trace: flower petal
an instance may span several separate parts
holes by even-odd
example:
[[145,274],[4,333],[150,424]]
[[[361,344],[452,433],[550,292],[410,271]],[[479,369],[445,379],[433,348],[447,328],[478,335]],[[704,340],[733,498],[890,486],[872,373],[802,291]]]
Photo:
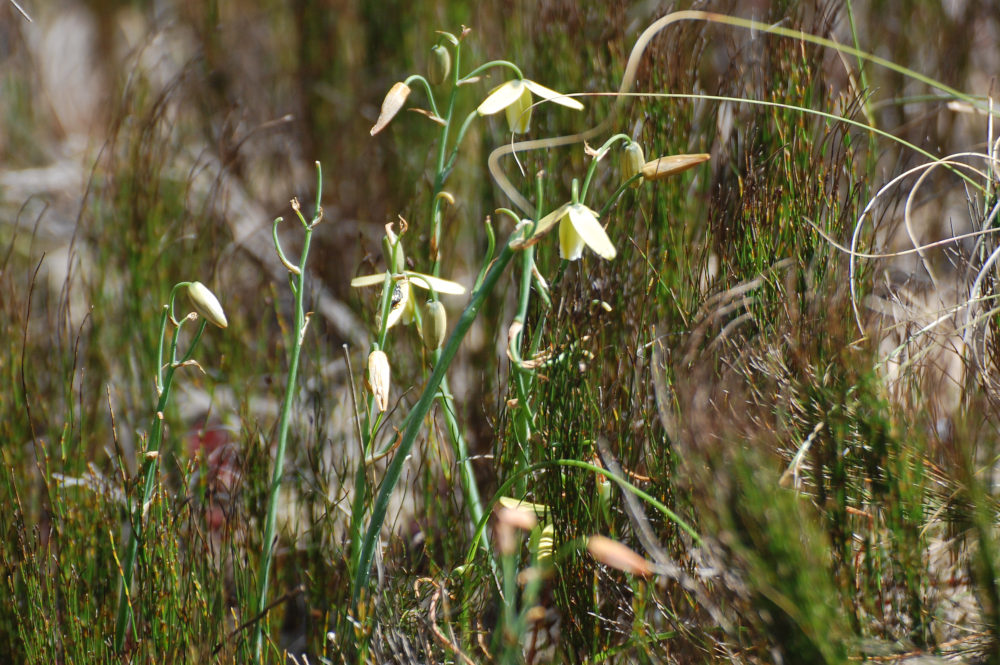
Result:
[[478,106],[477,111],[481,116],[494,114],[504,109],[515,102],[522,95],[524,88],[523,82],[516,79],[504,83],[492,91],[490,95]]
[[567,214],[572,225],[583,240],[593,251],[603,258],[610,260],[616,257],[616,250],[598,220],[597,214],[589,208],[582,204],[573,204],[569,209]]
[[505,112],[509,127],[513,133],[518,134],[527,133],[531,121],[533,99],[530,91],[527,86],[522,86],[522,94],[511,104],[505,108]]
[[565,215],[570,203],[566,203],[555,210],[546,215],[535,225],[535,229],[530,237],[517,240],[512,243],[513,249],[524,249],[537,243],[544,235],[550,231],[561,218]]
[[575,110],[584,110],[583,104],[573,98],[560,93],[528,79],[524,79],[524,84],[535,94],[547,100]]
[[427,289],[432,289],[439,293],[455,295],[461,295],[465,293],[465,289],[462,285],[452,281],[416,272],[407,271],[406,274],[412,285]]
[[379,273],[377,274],[369,275],[357,277],[351,280],[351,287],[361,287],[379,285],[383,284],[387,273]]
[[564,218],[559,227],[559,250],[560,258],[569,261],[575,261],[581,258],[585,244],[584,240],[576,230],[572,222],[568,219]]

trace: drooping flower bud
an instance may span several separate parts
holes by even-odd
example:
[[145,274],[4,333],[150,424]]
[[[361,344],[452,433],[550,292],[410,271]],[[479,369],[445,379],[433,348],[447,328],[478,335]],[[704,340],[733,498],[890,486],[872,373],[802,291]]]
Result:
[[451,69],[451,57],[448,49],[439,44],[431,47],[431,56],[428,65],[428,79],[434,85],[439,85],[447,79]]
[[380,114],[375,125],[371,128],[370,133],[373,136],[382,130],[393,118],[403,106],[411,90],[409,86],[402,82],[397,82],[390,89],[385,97],[381,107]]
[[[637,143],[631,141],[624,149],[620,161],[623,182],[642,172],[642,169],[646,162],[644,156],[641,146]],[[637,188],[643,183],[643,177],[641,176],[629,185],[633,188]]]
[[432,351],[441,348],[445,340],[447,329],[447,315],[443,304],[439,301],[428,300],[423,308],[421,320],[421,334],[424,345],[427,349]]
[[700,153],[702,154],[689,154],[665,156],[648,162],[642,167],[641,171],[645,179],[656,181],[692,168],[710,159],[710,154]]
[[627,573],[643,577],[650,577],[653,572],[652,564],[627,546],[619,542],[600,535],[593,535],[588,540],[587,549],[594,558],[599,562]]
[[206,287],[201,283],[196,281],[189,284],[187,288],[188,297],[197,313],[211,323],[223,329],[227,328],[228,323],[221,305],[215,295]]
[[394,274],[401,274],[405,269],[405,255],[402,246],[398,237],[392,230],[391,224],[387,224],[385,228],[386,233],[382,241],[382,245],[383,253],[387,268]]
[[377,407],[381,413],[386,411],[388,407],[390,382],[390,368],[387,356],[382,350],[377,350],[370,353],[368,360],[368,367],[369,383],[376,402]]

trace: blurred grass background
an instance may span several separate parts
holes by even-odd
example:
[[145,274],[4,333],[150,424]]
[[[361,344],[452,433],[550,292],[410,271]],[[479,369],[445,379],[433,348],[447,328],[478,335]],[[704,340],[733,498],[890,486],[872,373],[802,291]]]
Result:
[[[145,3],[92,0],[26,5],[33,23],[0,4],[0,437],[0,563],[7,602],[0,604],[0,644],[10,644],[10,662],[120,662],[110,650],[124,508],[154,403],[155,339],[160,308],[177,280],[201,280],[221,296],[231,327],[206,334],[199,359],[207,374],[186,373],[168,418],[160,487],[132,601],[145,635],[129,649],[134,662],[240,662],[251,605],[273,430],[286,360],[290,298],[270,245],[270,219],[286,215],[291,196],[310,202],[314,160],[324,162],[325,220],[314,240],[313,318],[303,363],[269,625],[274,652],[338,662],[351,658],[345,510],[357,457],[344,343],[358,382],[369,338],[374,295],[350,292],[349,279],[377,268],[382,225],[401,216],[418,226],[426,212],[434,127],[418,114],[403,113],[375,140],[368,135],[386,89],[409,73],[424,71],[435,31],[471,27],[465,62],[508,57],[534,79],[563,92],[616,90],[631,46],[647,23],[674,7],[658,2],[519,1],[449,2],[262,0]],[[645,490],[684,516],[706,539],[702,547],[653,511],[637,517],[615,489],[603,505],[594,475],[552,466],[530,477],[527,498],[550,506],[559,544],[600,532],[643,550],[636,521],[647,521],[662,549],[698,583],[639,581],[569,550],[546,583],[535,630],[524,637],[527,662],[841,662],[846,658],[963,657],[972,662],[1000,662],[1000,590],[997,585],[996,421],[991,334],[985,364],[950,371],[947,339],[937,337],[896,375],[876,370],[888,339],[919,327],[912,312],[884,333],[859,337],[847,291],[847,262],[804,219],[843,242],[876,188],[919,160],[911,151],[855,128],[787,109],[693,99],[641,99],[618,118],[648,155],[709,151],[707,167],[624,198],[609,220],[619,257],[609,264],[592,257],[572,268],[554,291],[544,344],[570,352],[537,383],[538,432],[529,451],[511,451],[503,348],[516,282],[486,306],[451,377],[485,497],[509,476],[514,458],[595,460],[599,438]],[[952,111],[912,80],[866,65],[863,82],[855,59],[794,41],[686,22],[656,38],[640,70],[636,90],[704,93],[785,103],[852,117],[938,154],[985,149],[985,117]],[[388,532],[369,656],[378,663],[457,659],[429,615],[474,662],[490,661],[500,600],[485,560],[457,574],[469,545],[454,456],[434,430],[419,441]],[[858,46],[971,94],[987,94],[1000,67],[1000,16],[989,1],[909,2],[852,2]],[[445,274],[470,285],[485,244],[481,221],[503,202],[484,169],[487,152],[507,138],[500,121],[486,120],[470,133],[450,188],[460,204],[447,210]],[[776,1],[694,4],[854,43],[845,3]],[[940,175],[921,194],[925,240],[979,227],[995,203]],[[865,263],[864,294],[890,303],[929,287],[917,262]],[[546,200],[555,205],[585,166],[582,150],[527,155],[524,173],[553,172]],[[419,394],[421,346],[400,335],[391,355],[401,417]],[[534,137],[584,129],[604,116],[611,101],[593,98],[584,117],[541,109],[533,123]],[[903,193],[882,208],[872,242],[895,249]],[[961,248],[938,259],[960,292],[973,260]],[[423,576],[448,587],[450,612],[433,602]],[[809,441],[792,489],[781,476]],[[551,276],[559,259],[545,246],[538,265]],[[605,171],[594,185],[610,193],[618,176]]]

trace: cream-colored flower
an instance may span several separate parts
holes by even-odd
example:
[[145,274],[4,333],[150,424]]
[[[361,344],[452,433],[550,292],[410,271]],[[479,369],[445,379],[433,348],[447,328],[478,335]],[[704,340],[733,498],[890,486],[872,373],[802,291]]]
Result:
[[[413,322],[416,299],[411,288],[415,286],[425,289],[432,289],[439,294],[461,295],[465,293],[465,288],[456,282],[412,271],[404,271],[400,273],[389,273],[393,284],[393,291],[390,303],[390,310],[386,323],[386,329],[390,328],[401,320],[405,326]],[[384,284],[386,276],[386,272],[358,277],[351,280],[351,286],[356,288]]]
[[509,127],[513,133],[525,133],[529,130],[533,102],[532,93],[547,100],[575,110],[583,110],[583,105],[574,99],[527,79],[514,79],[504,83],[493,90],[489,96],[478,106],[477,111],[481,116],[491,115],[505,109]]
[[584,245],[588,246],[601,257],[610,260],[616,257],[616,250],[599,222],[597,213],[582,203],[566,203],[539,220],[531,237],[514,243],[515,249],[531,246],[552,229],[559,222],[560,258],[572,261],[580,259]]
[[223,329],[227,328],[228,324],[225,314],[220,303],[214,294],[200,282],[196,281],[189,284],[187,288],[188,297],[197,313],[211,323]]

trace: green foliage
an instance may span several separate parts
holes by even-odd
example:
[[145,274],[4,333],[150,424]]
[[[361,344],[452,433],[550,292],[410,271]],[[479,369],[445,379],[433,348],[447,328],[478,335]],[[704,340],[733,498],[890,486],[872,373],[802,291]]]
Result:
[[[0,204],[0,501],[1,641],[13,662],[280,662],[306,654],[311,662],[844,662],[847,658],[962,655],[995,662],[1000,642],[995,433],[995,283],[982,279],[982,301],[961,306],[969,278],[955,277],[957,304],[928,298],[930,312],[913,314],[920,290],[932,281],[919,258],[848,259],[844,251],[878,185],[927,157],[893,139],[965,149],[985,136],[979,115],[961,119],[920,97],[899,104],[890,97],[932,92],[906,64],[961,90],[975,80],[971,48],[948,64],[921,48],[938,22],[951,43],[973,20],[922,2],[906,31],[894,30],[902,10],[890,1],[855,16],[851,40],[834,31],[836,5],[777,2],[759,25],[720,15],[674,23],[646,44],[629,99],[585,97],[582,114],[547,103],[534,107],[528,139],[569,135],[612,118],[606,132],[581,142],[520,151],[497,162],[513,188],[498,183],[486,155],[512,141],[502,113],[482,119],[475,109],[498,84],[522,76],[569,93],[612,92],[620,85],[636,30],[656,18],[636,3],[464,3],[241,2],[179,7],[173,48],[189,59],[172,70],[102,52],[108,87],[99,144],[84,151],[86,189],[10,189]],[[38,113],[32,100],[45,98],[25,40],[11,37],[0,74],[3,174],[37,166],[73,147],[55,109]],[[229,328],[206,335],[168,402],[155,388],[167,368],[156,352],[163,304],[181,279],[210,283],[227,310]],[[394,285],[423,274],[453,277],[469,295],[443,297],[448,332],[442,348],[426,348],[411,326],[387,323]],[[528,248],[528,229],[573,197],[598,212],[617,258],[560,259],[560,222]],[[281,209],[292,196],[324,207],[324,224],[302,237],[276,232],[287,254],[260,253],[248,214]],[[617,151],[631,138],[647,156],[708,153],[709,161],[667,180],[621,188]],[[995,226],[997,173],[984,167],[962,184],[963,205],[936,212]],[[893,224],[903,208],[885,194],[856,234],[859,252],[910,247]],[[405,107],[437,112],[440,122],[402,111],[378,137],[368,136],[384,90],[404,79],[411,90]],[[997,244],[988,238],[941,252],[940,275],[976,275]],[[116,611],[128,561],[129,523],[143,527],[126,604],[136,623],[115,649]],[[650,566],[651,576],[587,552],[596,533],[630,547]],[[387,411],[366,386],[368,353],[385,352],[392,370]],[[386,220],[394,220],[408,259],[386,278],[378,250]],[[451,53],[452,77],[427,87],[409,73],[425,74],[434,43]],[[821,40],[830,36],[895,60],[878,64]],[[501,495],[539,505],[530,515],[499,512]],[[375,272],[374,290],[350,293],[350,277]],[[953,185],[948,174],[933,181],[932,203]],[[521,198],[539,209],[493,213]],[[310,168],[317,157],[327,168],[314,190]],[[98,26],[97,43],[118,32],[109,22]],[[178,334],[182,350],[195,337],[189,324]],[[539,543],[545,526],[554,534],[551,553]],[[937,85],[952,102],[977,100]],[[414,288],[421,306],[441,293]],[[948,329],[926,326],[955,310]]]

